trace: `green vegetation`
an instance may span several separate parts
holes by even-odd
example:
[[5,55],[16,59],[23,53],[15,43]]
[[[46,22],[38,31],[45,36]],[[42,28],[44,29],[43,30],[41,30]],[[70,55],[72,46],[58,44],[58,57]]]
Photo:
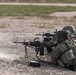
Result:
[[63,12],[72,11],[76,11],[76,7],[64,6],[66,7],[52,6],[41,6],[27,5],[0,5],[0,16],[46,16],[44,15],[50,14],[56,12]]
[[48,0],[48,2],[59,3],[76,3],[76,0]]
[[49,0],[50,2],[61,3],[76,3],[76,0]]
[[76,3],[76,0],[0,0],[0,2],[24,2],[37,3]]
[[53,3],[76,3],[76,0],[20,0],[20,2],[33,2],[31,3],[35,2],[33,3],[37,2],[41,3],[40,2],[50,3],[48,2]]

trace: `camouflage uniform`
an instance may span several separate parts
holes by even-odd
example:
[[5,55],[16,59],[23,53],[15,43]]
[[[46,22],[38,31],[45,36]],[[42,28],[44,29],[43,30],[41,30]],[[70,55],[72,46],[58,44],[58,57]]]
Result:
[[65,41],[67,39],[67,35],[68,33],[64,31],[61,30],[57,32],[54,36],[52,40],[48,42],[45,42],[45,46],[47,49],[48,53],[51,53],[52,52],[52,48],[55,47],[63,41]]
[[57,46],[51,53],[52,62],[55,63],[57,63],[61,66],[66,67],[72,70],[74,70],[75,64],[76,53],[76,49],[73,47],[72,43],[68,40],[67,40],[63,42],[62,43],[57,45]]
[[51,54],[52,62],[57,64],[57,62],[60,66],[70,68],[68,69],[74,70],[75,69],[75,65],[76,53],[76,48],[75,48],[73,43],[71,41],[73,37],[72,33],[73,35],[75,33],[74,29],[70,26],[68,26],[64,27],[61,31],[58,31],[54,37],[54,42],[58,45],[52,50]]
[[70,68],[68,69],[74,70],[75,61],[76,55],[76,51],[75,46],[74,48],[72,42],[71,44],[72,34],[76,33],[75,32],[71,26],[67,26],[65,27],[61,30],[56,33],[53,38],[52,41],[48,42],[46,42],[45,47],[46,47],[48,52],[51,53],[52,62],[57,64],[57,62],[60,66]]

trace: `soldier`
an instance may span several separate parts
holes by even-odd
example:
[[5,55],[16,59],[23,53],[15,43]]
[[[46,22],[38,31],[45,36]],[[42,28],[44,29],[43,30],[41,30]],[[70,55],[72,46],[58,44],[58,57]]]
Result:
[[67,32],[73,35],[74,37],[75,38],[76,38],[76,34],[75,27],[73,26],[65,26],[62,30]]
[[75,31],[75,27],[73,26],[65,26],[62,30],[66,31],[70,31],[72,33],[76,32]]
[[57,64],[57,62],[60,66],[65,67],[72,70],[75,70],[75,58],[76,58],[73,52],[73,50],[76,50],[76,49],[74,49],[71,42],[67,40],[57,45],[56,47],[51,53],[52,62]]
[[64,31],[61,30],[56,33],[51,41],[45,43],[45,47],[47,48],[48,53],[51,53],[53,49],[52,48],[57,46],[59,44],[67,39],[67,35],[68,33]]
[[[75,70],[76,60],[75,61],[76,57],[76,49],[72,42],[71,43],[71,38],[69,41],[68,35],[69,35],[66,31],[62,30],[63,31],[59,31],[56,36],[55,40],[58,45],[52,50],[51,55],[52,61],[54,64],[58,64],[63,67],[65,67],[69,69],[74,71]],[[71,31],[69,30],[68,30],[69,32]]]

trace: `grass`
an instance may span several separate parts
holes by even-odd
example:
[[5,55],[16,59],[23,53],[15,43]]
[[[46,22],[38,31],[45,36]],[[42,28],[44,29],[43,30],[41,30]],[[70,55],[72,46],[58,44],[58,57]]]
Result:
[[33,2],[31,3],[36,2],[40,2],[38,3],[43,2],[50,3],[48,2],[53,3],[76,3],[76,0],[20,0],[20,2]]
[[66,6],[62,7],[58,6],[38,6],[34,5],[36,6],[32,5],[0,5],[0,16],[47,16],[45,15],[50,14],[56,12],[63,12],[72,11],[76,11],[76,7]]
[[58,3],[76,3],[76,0],[46,0],[47,2]]
[[8,2],[24,2],[37,3],[76,3],[76,0],[0,0],[1,1],[5,2],[3,1]]

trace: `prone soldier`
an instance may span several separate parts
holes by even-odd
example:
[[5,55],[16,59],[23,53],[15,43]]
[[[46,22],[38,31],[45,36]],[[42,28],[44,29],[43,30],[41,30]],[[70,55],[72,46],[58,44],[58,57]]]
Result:
[[[71,37],[68,37],[69,33],[66,32],[64,28],[63,30],[57,32],[55,40],[57,45],[52,51],[51,54],[52,61],[54,64],[58,64],[63,67],[67,68],[74,71],[76,66],[76,46],[72,43],[72,39],[68,39]],[[67,29],[68,31],[72,33],[71,31]],[[74,32],[73,31],[73,33],[74,33]],[[72,34],[70,34],[70,35],[71,35]]]

